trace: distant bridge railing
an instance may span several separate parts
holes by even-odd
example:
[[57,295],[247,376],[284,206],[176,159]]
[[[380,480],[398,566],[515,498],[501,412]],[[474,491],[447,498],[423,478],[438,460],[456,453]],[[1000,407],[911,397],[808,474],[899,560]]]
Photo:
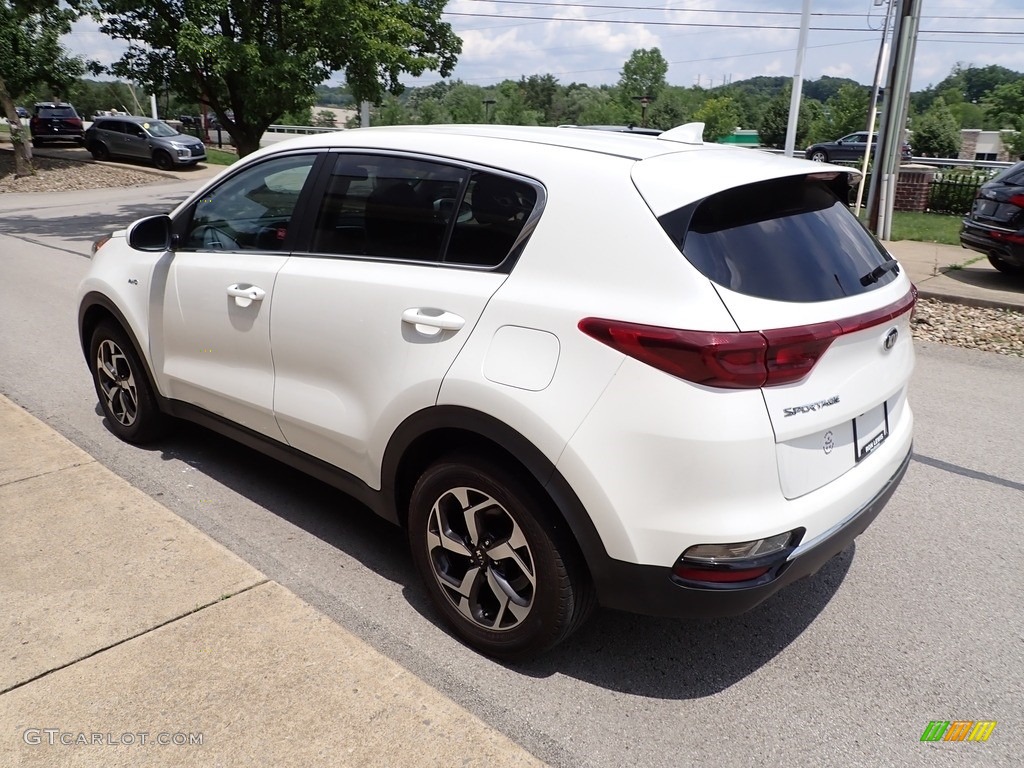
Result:
[[277,124],[273,124],[268,127],[266,132],[275,133],[312,134],[334,132],[344,130],[343,126],[328,127],[318,126],[298,126]]

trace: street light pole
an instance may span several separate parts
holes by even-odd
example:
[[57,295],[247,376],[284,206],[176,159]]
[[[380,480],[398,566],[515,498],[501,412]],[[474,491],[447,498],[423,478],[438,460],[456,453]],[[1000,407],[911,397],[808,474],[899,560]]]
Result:
[[632,98],[640,103],[642,110],[641,127],[647,128],[646,119],[646,113],[648,105],[652,102],[652,98],[648,95],[641,96],[635,96]]

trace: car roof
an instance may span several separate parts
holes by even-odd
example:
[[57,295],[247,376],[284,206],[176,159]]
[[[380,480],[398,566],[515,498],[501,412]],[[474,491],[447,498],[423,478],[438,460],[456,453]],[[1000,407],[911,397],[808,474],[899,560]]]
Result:
[[36,107],[47,107],[51,108],[68,107],[73,106],[69,103],[65,102],[38,102],[33,105]]
[[[442,154],[466,159],[501,151],[502,146],[520,151],[530,145],[568,149],[634,160],[642,160],[660,155],[689,150],[731,151],[735,148],[723,145],[683,141],[693,135],[680,133],[685,126],[662,133],[659,137],[621,132],[594,130],[570,130],[562,128],[468,124],[441,125],[391,126],[342,130],[299,137],[287,142],[288,148],[321,147],[388,149]],[[280,143],[260,151],[265,155],[283,147]],[[755,151],[743,147],[744,152]]]
[[121,115],[104,115],[95,117],[95,122],[110,120],[119,120],[140,123],[138,124],[149,122],[163,122],[163,120],[158,118],[152,118],[143,116]]

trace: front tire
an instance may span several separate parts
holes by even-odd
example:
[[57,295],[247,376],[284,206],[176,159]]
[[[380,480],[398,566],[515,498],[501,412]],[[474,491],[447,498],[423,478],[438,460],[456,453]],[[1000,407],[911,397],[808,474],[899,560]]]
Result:
[[110,159],[110,154],[108,149],[103,143],[95,143],[89,148],[93,158],[98,161],[105,161]]
[[812,152],[809,159],[815,162],[828,163],[828,157],[827,153],[823,150],[818,149]]
[[167,417],[160,411],[145,370],[127,334],[113,321],[103,321],[96,328],[91,337],[89,358],[98,399],[110,430],[119,438],[129,443],[140,444],[152,441],[164,434],[168,425]]
[[170,170],[174,164],[172,158],[167,152],[161,150],[154,153],[153,160],[155,167],[161,170]]
[[438,461],[423,474],[413,490],[409,511],[408,530],[413,559],[434,605],[460,638],[482,653],[511,662],[533,657],[568,637],[586,619],[594,605],[593,590],[574,543],[564,526],[556,524],[550,502],[540,490],[522,481],[505,468],[481,458],[457,455]]

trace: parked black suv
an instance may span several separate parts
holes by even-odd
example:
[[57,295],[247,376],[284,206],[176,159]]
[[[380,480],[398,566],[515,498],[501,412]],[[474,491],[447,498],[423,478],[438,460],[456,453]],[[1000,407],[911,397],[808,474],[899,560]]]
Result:
[[30,130],[33,146],[39,146],[44,143],[56,141],[71,141],[81,145],[84,140],[84,129],[83,122],[73,106],[67,103],[53,102],[43,102],[34,104],[34,113],[30,121]]
[[1020,162],[996,175],[993,179],[981,185],[969,216],[964,219],[960,235],[961,246],[986,254],[992,266],[1007,274],[1024,275],[1024,162]]

